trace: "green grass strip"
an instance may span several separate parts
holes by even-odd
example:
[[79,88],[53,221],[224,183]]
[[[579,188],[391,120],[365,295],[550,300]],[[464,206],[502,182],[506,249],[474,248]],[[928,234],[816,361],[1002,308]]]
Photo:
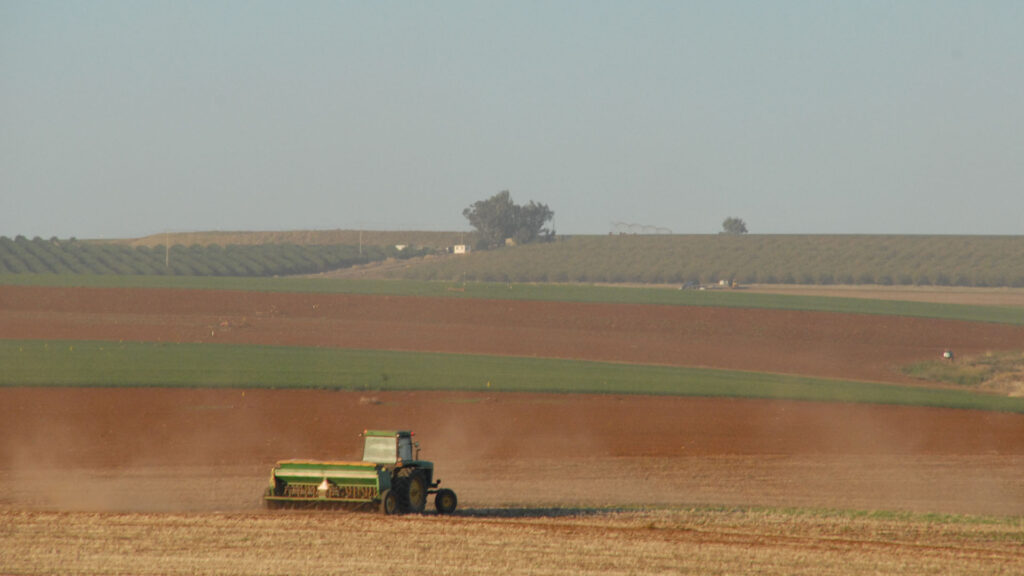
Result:
[[966,321],[1024,325],[1024,307],[1001,307],[834,297],[761,294],[742,291],[720,290],[699,291],[662,288],[551,284],[462,283],[394,280],[368,280],[313,278],[265,278],[219,277],[8,274],[0,276],[0,285],[58,286],[195,289],[309,293],[332,293],[457,298],[637,304],[749,308],[901,316]]
[[310,348],[209,344],[122,343],[95,341],[34,341],[0,340],[0,386],[94,386],[296,388],[380,391],[429,390],[673,395],[894,404],[1004,411],[1024,413],[1024,399],[977,394],[958,390],[941,390],[764,373],[530,358]]

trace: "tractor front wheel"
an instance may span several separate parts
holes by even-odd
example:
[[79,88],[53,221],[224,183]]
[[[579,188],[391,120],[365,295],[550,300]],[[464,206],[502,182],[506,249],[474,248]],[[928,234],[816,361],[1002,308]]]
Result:
[[449,514],[453,513],[457,506],[457,498],[455,492],[449,489],[441,489],[436,493],[435,500],[435,508],[439,514]]

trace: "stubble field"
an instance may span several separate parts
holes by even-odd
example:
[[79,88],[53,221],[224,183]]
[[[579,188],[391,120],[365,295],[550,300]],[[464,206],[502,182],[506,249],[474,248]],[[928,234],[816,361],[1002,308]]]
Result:
[[[893,406],[701,398],[428,392],[358,392],[247,390],[0,388],[1,573],[381,573],[427,565],[432,573],[864,573],[1016,573],[1024,566],[1024,417],[1020,414]],[[769,311],[376,297],[99,289],[2,289],[0,337],[190,342],[211,341],[545,356],[769,371],[906,383],[895,367],[953,346],[960,350],[1024,347],[1021,327],[915,319]],[[263,512],[257,502],[271,465],[278,457],[357,458],[360,430],[369,427],[413,428],[444,483],[461,497],[458,515],[387,518],[368,513]]]

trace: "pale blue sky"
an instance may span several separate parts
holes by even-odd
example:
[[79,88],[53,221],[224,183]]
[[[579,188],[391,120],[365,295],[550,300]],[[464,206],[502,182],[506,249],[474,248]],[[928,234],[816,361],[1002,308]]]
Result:
[[462,209],[507,188],[518,204],[534,200],[550,205],[560,234],[605,234],[616,221],[664,227],[678,233],[716,233],[727,215],[744,218],[752,233],[863,233],[1024,234],[1024,1],[722,2],[487,2],[48,2],[0,0],[0,235],[95,238],[128,237],[168,231],[360,228],[468,230]]

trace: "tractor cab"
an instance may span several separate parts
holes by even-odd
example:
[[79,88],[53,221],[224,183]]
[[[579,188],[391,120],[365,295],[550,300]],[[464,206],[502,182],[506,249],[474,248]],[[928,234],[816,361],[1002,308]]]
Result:
[[[364,430],[364,442],[363,461],[388,466],[399,466],[418,460],[418,443],[414,443],[412,439],[413,433],[409,431],[389,430]],[[414,447],[417,453],[414,458]]]

